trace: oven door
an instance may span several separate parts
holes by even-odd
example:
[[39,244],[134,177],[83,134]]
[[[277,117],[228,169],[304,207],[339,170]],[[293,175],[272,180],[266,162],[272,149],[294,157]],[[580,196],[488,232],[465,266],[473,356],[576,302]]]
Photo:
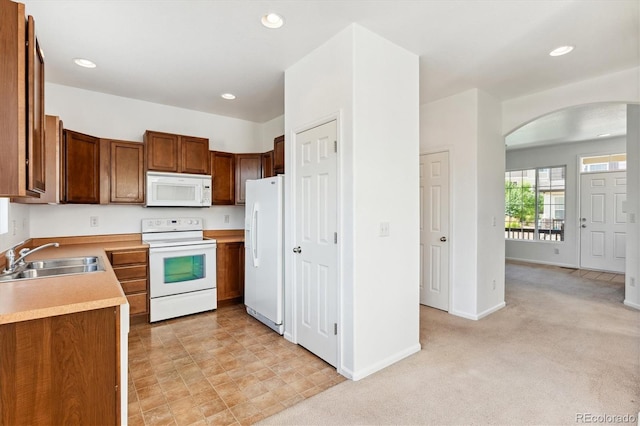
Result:
[[172,247],[162,247],[150,248],[149,253],[150,279],[150,297],[154,298],[214,288],[216,287],[216,245],[191,245]]

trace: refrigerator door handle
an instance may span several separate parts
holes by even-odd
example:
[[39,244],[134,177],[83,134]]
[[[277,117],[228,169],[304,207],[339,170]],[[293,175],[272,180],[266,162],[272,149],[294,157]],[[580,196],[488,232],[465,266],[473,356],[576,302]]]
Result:
[[252,239],[251,243],[252,245],[251,249],[252,259],[252,263],[254,267],[259,267],[258,246],[258,216],[259,208],[257,203],[254,203],[252,211],[251,227]]

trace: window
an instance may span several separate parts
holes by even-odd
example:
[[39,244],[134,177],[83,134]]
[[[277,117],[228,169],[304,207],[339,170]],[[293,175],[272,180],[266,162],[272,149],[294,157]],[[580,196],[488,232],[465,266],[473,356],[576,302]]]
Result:
[[591,173],[611,171],[619,171],[626,170],[626,153],[616,154],[587,157],[582,157],[580,163],[580,169],[582,173]]
[[505,172],[505,238],[519,240],[537,240],[564,241],[565,201],[565,186],[566,166],[560,166],[511,171]]

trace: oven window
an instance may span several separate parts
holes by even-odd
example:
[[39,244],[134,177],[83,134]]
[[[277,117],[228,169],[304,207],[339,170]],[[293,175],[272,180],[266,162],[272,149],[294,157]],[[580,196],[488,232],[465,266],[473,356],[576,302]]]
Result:
[[197,254],[199,255],[182,256],[178,257],[164,258],[164,283],[168,284],[201,279],[205,278],[205,254]]

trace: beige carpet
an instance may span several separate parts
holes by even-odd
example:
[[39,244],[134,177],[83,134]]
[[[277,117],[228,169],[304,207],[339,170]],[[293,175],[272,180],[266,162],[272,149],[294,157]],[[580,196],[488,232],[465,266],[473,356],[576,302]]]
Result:
[[260,422],[264,425],[392,425],[491,424],[566,425],[575,424],[579,413],[595,415],[637,415],[640,408],[640,312],[622,305],[625,284],[585,279],[571,274],[572,270],[515,263],[507,263],[507,307],[479,321],[465,320],[431,308],[421,307],[421,337],[422,351],[386,369],[358,382],[347,381]]

